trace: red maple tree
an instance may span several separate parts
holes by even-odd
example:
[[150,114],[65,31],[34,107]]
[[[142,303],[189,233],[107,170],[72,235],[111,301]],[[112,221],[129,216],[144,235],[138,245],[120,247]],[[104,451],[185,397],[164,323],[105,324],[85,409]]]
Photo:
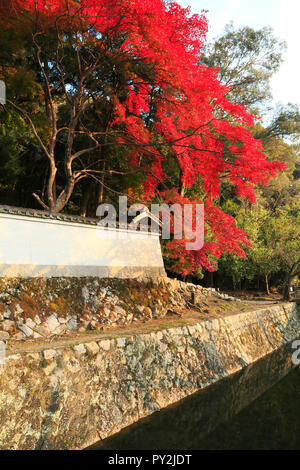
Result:
[[[37,59],[45,92],[45,99],[51,111],[49,116],[51,131],[48,142],[42,142],[44,151],[49,159],[52,178],[48,190],[48,202],[40,201],[44,207],[54,211],[60,211],[68,201],[77,181],[92,175],[93,169],[73,170],[74,161],[94,149],[101,149],[103,143],[99,138],[103,128],[88,129],[81,121],[89,106],[100,100],[99,87],[102,63],[99,58],[112,67],[127,67],[121,93],[115,88],[104,95],[111,108],[105,130],[106,144],[110,142],[130,149],[126,157],[132,167],[141,169],[144,175],[143,196],[145,201],[151,201],[161,190],[162,183],[168,184],[169,176],[165,168],[166,159],[172,159],[178,167],[180,176],[179,187],[170,194],[160,194],[167,201],[189,203],[204,202],[207,240],[202,250],[186,252],[184,240],[171,240],[166,247],[169,258],[174,260],[173,269],[185,276],[199,268],[214,270],[218,259],[224,251],[244,256],[243,246],[248,244],[246,234],[236,226],[234,220],[213,204],[218,197],[221,178],[233,184],[239,196],[255,201],[254,186],[268,181],[284,168],[283,163],[267,161],[260,141],[256,140],[247,129],[256,119],[241,105],[229,102],[226,96],[229,89],[218,80],[217,71],[199,63],[200,52],[207,33],[207,22],[204,11],[201,15],[191,15],[189,8],[183,8],[174,2],[167,5],[161,0],[27,0],[0,0],[1,23],[4,28],[16,27],[26,21],[30,26]],[[60,40],[63,34],[73,34],[75,53],[79,56],[87,45],[97,51],[94,64],[81,62],[73,73],[72,92],[66,85],[68,81],[67,63],[52,61],[48,76],[39,41],[40,36],[53,36],[55,32]],[[57,171],[55,150],[58,132],[56,106],[52,98],[60,87],[70,101],[71,119],[66,128],[68,135],[65,163],[66,186],[58,196],[52,194]],[[184,196],[196,184],[201,184],[205,194],[203,202]],[[77,136],[83,134],[91,140],[91,146],[81,150],[74,147]],[[60,79],[52,83],[49,77],[55,68]],[[18,103],[11,101],[11,105],[30,118]]]

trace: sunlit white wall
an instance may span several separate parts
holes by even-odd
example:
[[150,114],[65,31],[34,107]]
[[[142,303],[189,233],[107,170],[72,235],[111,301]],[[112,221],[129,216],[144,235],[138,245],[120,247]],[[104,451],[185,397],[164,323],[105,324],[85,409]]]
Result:
[[162,257],[159,238],[157,234],[150,234],[139,232],[129,233],[125,230],[109,229],[54,220],[48,220],[8,214],[0,214],[0,276],[43,276],[47,277],[56,276],[73,276],[128,277],[160,275],[164,274]]

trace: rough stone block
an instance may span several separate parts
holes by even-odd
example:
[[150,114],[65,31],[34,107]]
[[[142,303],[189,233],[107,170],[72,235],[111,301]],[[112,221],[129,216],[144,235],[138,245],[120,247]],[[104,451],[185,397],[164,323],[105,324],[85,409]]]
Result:
[[50,331],[53,332],[60,324],[57,319],[55,315],[53,314],[45,322]]
[[0,331],[0,340],[6,340],[10,338],[10,336],[8,332]]
[[99,351],[99,347],[97,343],[95,342],[88,342],[90,343],[85,343],[84,345],[88,353],[92,355],[96,355]]
[[82,344],[75,345],[73,349],[74,349],[74,351],[81,355],[86,353],[86,349],[84,345],[85,344],[80,343]]
[[36,323],[30,318],[28,318],[25,323],[26,326],[32,329],[34,329],[36,325]]
[[56,350],[52,349],[47,349],[49,350],[44,350],[43,353],[44,359],[47,361],[52,360],[56,355]]
[[124,348],[126,344],[126,339],[124,338],[117,338],[117,346],[121,348]]
[[100,347],[101,348],[105,351],[109,351],[111,346],[110,341],[111,340],[103,340],[98,343]]
[[26,325],[24,325],[26,324],[22,325],[18,327],[26,336],[27,337],[29,337],[33,335],[33,330]]

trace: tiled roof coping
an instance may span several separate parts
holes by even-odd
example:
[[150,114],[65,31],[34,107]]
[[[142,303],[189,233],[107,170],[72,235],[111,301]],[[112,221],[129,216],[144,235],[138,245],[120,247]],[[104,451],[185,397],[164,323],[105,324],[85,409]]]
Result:
[[[39,210],[27,208],[22,208],[6,205],[0,205],[0,214],[16,215],[37,218],[47,219],[60,221],[73,223],[77,223],[85,225],[92,225],[96,226],[100,219],[101,218],[92,218],[75,215],[66,214],[62,213],[54,213],[49,211],[43,210]],[[122,229],[127,229],[129,224],[123,223],[121,224],[117,222],[116,224],[117,228]],[[147,223],[143,224],[141,222],[141,229],[148,231],[149,226]]]

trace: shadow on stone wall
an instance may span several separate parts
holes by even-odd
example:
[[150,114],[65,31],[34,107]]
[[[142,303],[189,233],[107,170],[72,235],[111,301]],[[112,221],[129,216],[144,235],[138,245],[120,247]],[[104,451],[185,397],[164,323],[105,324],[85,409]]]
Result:
[[[211,386],[161,411],[157,412],[135,424],[126,428],[116,435],[102,441],[87,449],[91,450],[95,449],[104,450],[160,450],[164,449],[173,450],[183,450],[205,449],[205,445],[209,446],[209,437],[202,442],[215,428],[222,429],[222,423],[230,422],[234,416],[268,390],[289,373],[293,367],[290,360],[291,356],[291,345],[286,345],[278,350],[253,364],[242,371]],[[218,448],[223,448],[219,438]],[[300,389],[299,391],[299,409],[300,407]],[[251,440],[251,435],[247,437]]]

